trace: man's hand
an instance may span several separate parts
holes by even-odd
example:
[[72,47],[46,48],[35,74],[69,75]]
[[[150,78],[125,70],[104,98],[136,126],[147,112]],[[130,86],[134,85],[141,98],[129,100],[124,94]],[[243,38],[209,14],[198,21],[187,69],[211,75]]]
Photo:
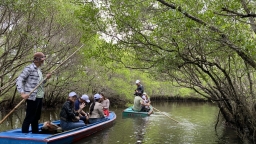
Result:
[[82,110],[80,113],[85,116],[88,115]]
[[29,98],[29,94],[21,93],[21,97],[24,99],[28,99]]
[[81,110],[85,107],[85,103],[81,103],[83,104],[79,104],[81,105],[79,106]]
[[46,76],[47,79],[51,78],[51,73],[48,73]]

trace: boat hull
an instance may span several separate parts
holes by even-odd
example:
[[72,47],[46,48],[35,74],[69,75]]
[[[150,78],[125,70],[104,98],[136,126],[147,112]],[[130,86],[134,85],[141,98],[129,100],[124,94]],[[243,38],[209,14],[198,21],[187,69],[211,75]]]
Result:
[[[114,112],[110,112],[109,116],[103,120],[99,122],[87,125],[83,127],[81,127],[60,133],[54,134],[33,134],[30,132],[26,134],[25,133],[21,133],[21,129],[16,129],[8,131],[2,132],[0,134],[0,144],[69,144],[80,140],[91,135],[92,134],[112,126],[113,125],[116,118],[116,116]],[[59,124],[59,121],[55,121],[54,124]],[[42,127],[43,124],[39,124],[39,128]]]
[[150,106],[150,111],[148,112],[140,112],[134,111],[133,112],[132,107],[130,107],[126,109],[122,112],[122,116],[123,118],[130,117],[145,117],[150,116],[153,112],[153,108],[154,107]]

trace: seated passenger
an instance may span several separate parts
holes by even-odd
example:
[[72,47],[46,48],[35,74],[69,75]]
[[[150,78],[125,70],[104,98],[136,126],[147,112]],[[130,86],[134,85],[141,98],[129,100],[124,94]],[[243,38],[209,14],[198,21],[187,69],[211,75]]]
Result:
[[104,116],[103,107],[101,103],[100,103],[102,98],[100,94],[95,94],[94,97],[94,101],[90,106],[89,111],[90,111],[89,115],[90,113],[89,122],[90,124],[93,123],[97,122],[105,118]]
[[145,105],[146,106],[150,106],[150,103],[144,103],[144,102],[141,96],[135,96],[134,100],[134,104],[132,108],[134,112],[135,111],[140,111],[144,110]]
[[81,120],[80,119],[79,115],[80,111],[84,108],[85,104],[81,104],[78,111],[76,113],[74,110],[74,103],[77,98],[77,96],[75,92],[71,92],[70,94],[69,92],[69,96],[66,102],[64,103],[60,112],[60,125],[63,130],[68,130],[73,129],[79,127],[85,126],[85,123]]
[[[77,113],[80,108],[80,105],[83,104],[85,104],[86,107],[86,102],[88,105],[90,101],[88,96],[85,94],[83,95],[81,96],[83,97],[81,97],[75,101],[75,110]],[[79,114],[80,120],[82,120],[87,124],[88,123],[89,115],[82,110],[81,110]]]
[[145,91],[143,94],[144,97],[145,95],[145,100],[148,104],[150,101],[151,103],[150,98],[146,93]]
[[[144,91],[142,98],[144,102],[145,103],[150,105],[150,103],[151,103],[149,98],[148,98],[146,93]],[[150,109],[151,108],[147,105],[141,108],[143,109],[140,111],[143,111],[148,112]]]
[[109,107],[110,103],[109,99],[106,98],[104,94],[105,93],[100,93],[100,94],[102,97],[102,102],[101,103],[103,107],[103,111],[105,116],[109,116]]

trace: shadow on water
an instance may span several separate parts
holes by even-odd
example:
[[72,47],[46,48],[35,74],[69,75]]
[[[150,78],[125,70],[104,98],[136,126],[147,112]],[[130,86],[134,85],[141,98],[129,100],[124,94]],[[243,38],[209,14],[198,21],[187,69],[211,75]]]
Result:
[[[176,144],[196,144],[200,143],[207,144],[227,144],[225,143],[239,144],[244,143],[238,139],[233,129],[227,128],[220,122],[217,128],[217,134],[214,128],[215,126],[218,113],[218,108],[214,105],[209,103],[177,102],[153,102],[152,105],[162,112],[155,111],[155,113],[148,117],[140,118],[141,117],[133,118],[123,118],[122,113],[124,109],[119,108],[110,110],[115,112],[117,116],[115,123],[112,127],[106,129],[91,135],[90,137],[83,139],[74,144],[136,144],[142,143],[145,144],[161,144],[165,143],[167,144],[171,143]],[[1,124],[0,131],[2,131],[21,127],[21,125],[25,115],[25,111],[24,107],[17,110]],[[59,113],[60,109],[53,110],[44,110],[42,113],[41,122],[49,120],[58,120]],[[2,119],[7,113],[1,112],[0,118]],[[177,123],[166,116],[166,115],[180,122]]]

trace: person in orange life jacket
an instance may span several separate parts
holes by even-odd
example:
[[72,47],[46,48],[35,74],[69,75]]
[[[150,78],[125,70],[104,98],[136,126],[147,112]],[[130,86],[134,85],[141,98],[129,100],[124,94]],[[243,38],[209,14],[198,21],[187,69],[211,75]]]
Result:
[[135,82],[137,86],[137,90],[136,88],[135,93],[134,95],[137,96],[142,96],[143,92],[144,92],[144,88],[140,81],[141,80],[136,80],[136,82]]
[[[42,80],[44,80],[40,67],[44,64],[46,57],[42,52],[37,52],[34,54],[34,58],[33,63],[25,67],[24,69],[18,77],[16,81],[17,90],[20,94],[22,98],[26,100],[26,115],[24,120],[22,124],[22,133],[28,133],[30,124],[32,129],[32,133],[38,133],[39,131],[38,126],[38,122],[41,116],[42,102],[42,100],[44,96],[44,83],[46,83],[47,82]],[[29,95],[30,92],[41,82],[43,83],[35,90]],[[51,73],[47,73],[46,77],[48,80],[51,76]]]
[[74,92],[70,92],[67,100],[63,105],[61,110],[60,113],[60,125],[63,130],[68,130],[73,129],[79,127],[85,126],[85,125],[84,121],[80,120],[79,114],[85,106],[85,104],[80,104],[79,109],[80,110],[76,111],[74,109],[74,103],[77,98],[77,94]]
[[104,93],[101,92],[100,94],[102,97],[102,99],[101,103],[103,107],[103,111],[105,116],[109,116],[109,109],[110,103],[109,99],[106,98],[104,94]]
[[[80,105],[83,104],[85,104],[85,107],[87,103],[88,105],[90,102],[88,95],[84,94],[80,97],[80,98],[75,101],[75,111],[78,111],[80,109]],[[88,123],[89,115],[85,112],[83,111],[85,110],[81,110],[79,114],[80,120],[82,120],[86,123]]]
[[89,122],[90,124],[93,123],[97,122],[103,119],[104,118],[105,118],[103,110],[103,107],[101,103],[102,97],[101,95],[97,93],[97,94],[94,95],[94,102],[90,105],[89,112],[90,110],[90,115]]

